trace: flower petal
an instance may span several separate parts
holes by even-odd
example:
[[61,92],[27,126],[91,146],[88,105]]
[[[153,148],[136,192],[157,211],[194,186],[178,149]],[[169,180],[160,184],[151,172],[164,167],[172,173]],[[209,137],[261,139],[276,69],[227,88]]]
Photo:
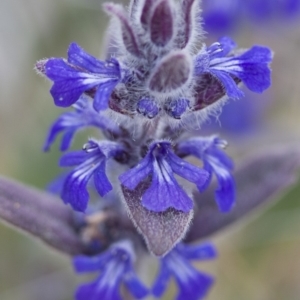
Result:
[[213,69],[210,70],[210,71],[216,78],[220,80],[220,81],[224,87],[227,95],[229,95],[227,96],[234,99],[238,99],[244,96],[244,94],[238,87],[236,83],[230,74],[224,71],[217,70]]
[[113,188],[111,184],[106,175],[105,169],[106,167],[106,162],[104,159],[100,164],[98,168],[94,171],[94,183],[97,191],[100,195],[102,197],[112,190]]
[[215,193],[216,200],[218,204],[220,211],[224,212],[228,212],[231,210],[235,203],[235,185],[234,180],[231,174],[227,171],[227,172],[223,170],[223,173],[214,171],[218,180],[219,186]]
[[101,281],[101,277],[95,281],[91,283],[81,285],[77,290],[75,296],[76,300],[92,300],[107,299],[122,300],[119,290],[119,286],[115,285],[111,286],[107,284],[102,284]]
[[118,83],[119,80],[117,79],[118,80],[113,79],[115,80],[110,80],[100,84],[98,88],[94,99],[93,106],[96,111],[99,111],[107,109],[108,107],[109,97],[110,99],[111,94],[115,87]]
[[111,257],[111,253],[109,252],[105,252],[100,255],[94,256],[86,256],[82,255],[76,256],[73,259],[73,266],[77,273],[92,272],[98,271],[101,270],[110,258]]
[[93,56],[89,54],[77,44],[75,43],[71,43],[68,50],[68,62],[73,65],[81,68],[87,70],[92,73],[105,73],[106,71],[105,64],[106,63],[97,59]]
[[147,155],[144,159],[140,161],[138,165],[122,174],[119,177],[119,179],[122,184],[123,185],[131,190],[134,190],[139,183],[143,180],[150,174],[152,170],[152,166],[151,161],[149,156]]
[[208,244],[201,244],[189,245],[179,244],[177,247],[178,250],[186,259],[191,260],[195,260],[199,261],[204,260],[213,259],[217,257],[217,253],[215,248],[212,244],[206,243]]
[[226,37],[226,36],[221,38],[217,41],[219,42],[221,46],[223,51],[217,54],[216,53],[214,57],[223,57],[228,55],[233,49],[237,47],[237,45],[230,37]]
[[139,279],[136,274],[132,271],[130,272],[128,272],[124,277],[124,282],[127,288],[130,292],[136,299],[140,299],[143,298],[149,294],[149,290],[148,289]]
[[83,176],[77,176],[75,172],[71,172],[66,179],[64,185],[61,197],[66,204],[70,204],[76,211],[82,211],[82,212],[86,210],[89,198],[89,194],[86,187],[89,180],[92,175],[91,171],[87,174]]
[[152,287],[152,292],[155,297],[160,297],[163,295],[167,288],[168,287],[171,275],[171,273],[170,271],[164,263],[164,261],[162,260],[159,272],[155,279],[154,283]]
[[169,208],[173,208],[177,210],[185,212],[189,212],[193,207],[193,202],[179,185],[173,175],[172,169],[170,167],[165,161],[159,162],[161,163],[154,162],[154,170],[151,185],[146,191],[142,198],[142,205],[146,208],[151,211],[158,212],[163,212]]
[[196,184],[199,190],[200,189],[201,189],[203,185],[205,185],[209,177],[209,175],[207,171],[203,169],[193,165],[180,158],[176,155],[175,154],[170,152],[168,156],[168,161],[172,169],[172,171],[189,181]]
[[177,283],[179,287],[179,292],[176,298],[176,300],[185,300],[187,299],[192,300],[196,300],[203,299],[207,294],[211,287],[214,282],[214,279],[210,276],[201,272],[198,271],[192,267],[191,267],[189,275],[190,276],[186,281],[182,281],[177,277]]
[[61,143],[60,148],[61,151],[65,151],[69,148],[75,134],[76,130],[77,129],[70,129],[66,131],[63,136],[62,139]]
[[50,91],[50,92],[54,99],[55,105],[63,107],[67,107],[75,103],[80,97],[82,93],[92,88],[100,83],[100,82],[107,81],[107,78],[100,78],[94,75],[82,72],[75,69],[70,66],[62,59],[50,59],[46,64],[46,73],[47,77],[54,81],[54,83]]
[[85,151],[81,150],[77,151],[75,151],[68,153],[64,154],[61,158],[59,164],[62,167],[67,167],[76,166],[86,161],[89,156]]

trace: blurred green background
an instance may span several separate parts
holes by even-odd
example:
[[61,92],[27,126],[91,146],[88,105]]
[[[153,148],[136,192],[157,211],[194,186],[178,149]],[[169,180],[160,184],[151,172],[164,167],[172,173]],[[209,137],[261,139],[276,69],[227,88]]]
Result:
[[[59,171],[57,164],[59,154],[56,143],[50,153],[45,154],[41,150],[48,127],[61,111],[54,106],[49,91],[50,83],[35,74],[33,67],[36,60],[53,56],[65,56],[69,43],[75,41],[89,52],[97,56],[101,54],[101,44],[108,19],[101,11],[101,0],[0,0],[0,9],[0,170],[1,174],[41,188],[57,175]],[[250,221],[217,235],[213,239],[219,250],[220,255],[217,261],[199,264],[199,268],[215,275],[217,279],[215,286],[207,299],[214,300],[300,300],[300,184],[292,189],[272,208]],[[84,279],[74,275],[69,258],[51,249],[30,237],[0,223],[0,300],[63,300],[72,299],[76,284]],[[298,140],[300,136],[299,126],[300,64],[299,54],[300,44],[300,24],[295,24],[285,28],[278,25],[271,28],[245,28],[237,37],[239,45],[246,48],[254,43],[268,45],[275,51],[275,61],[273,65],[273,87],[267,94],[272,102],[266,114],[266,123],[258,142],[254,141],[255,137],[251,137],[252,143],[247,143],[247,148],[242,151],[251,153],[259,145],[267,145],[272,142],[281,143]],[[80,134],[75,143],[79,146],[84,139],[85,134]],[[240,147],[236,142],[231,148]]]

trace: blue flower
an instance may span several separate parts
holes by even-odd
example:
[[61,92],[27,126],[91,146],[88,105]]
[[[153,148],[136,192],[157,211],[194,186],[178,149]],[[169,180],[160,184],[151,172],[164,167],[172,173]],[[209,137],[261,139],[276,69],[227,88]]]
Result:
[[215,136],[204,138],[201,137],[197,138],[192,138],[185,141],[179,142],[177,146],[177,150],[180,155],[193,155],[198,158],[202,160],[204,164],[204,169],[207,170],[210,175],[210,177],[206,184],[202,189],[203,190],[208,186],[211,180],[213,172],[216,175],[219,185],[215,193],[215,197],[220,210],[223,212],[227,212],[230,211],[235,203],[235,185],[233,177],[231,174],[231,170],[233,169],[233,163],[231,159],[220,149],[225,147],[227,143]]
[[111,59],[105,62],[97,59],[87,53],[75,43],[72,43],[69,48],[68,53],[68,60],[66,61],[60,58],[50,58],[45,64],[45,75],[54,82],[54,83],[50,91],[55,103],[57,106],[66,107],[70,106],[76,102],[84,92],[94,91],[94,101],[93,105],[96,111],[107,109],[109,98],[113,90],[120,80],[121,78],[121,70],[118,61],[115,59]]
[[57,136],[60,132],[64,132],[63,135],[60,147],[60,151],[64,151],[69,148],[72,141],[75,133],[79,130],[89,126],[94,126],[103,130],[106,132],[117,133],[121,132],[117,125],[107,118],[98,114],[93,108],[90,101],[82,96],[73,106],[75,109],[75,111],[63,113],[59,117],[53,124],[50,129],[46,140],[44,146],[44,151],[48,151],[51,145],[55,140]]
[[89,197],[87,189],[87,183],[93,175],[95,188],[101,196],[103,196],[112,190],[112,186],[106,175],[106,163],[108,159],[122,155],[124,151],[123,147],[119,144],[115,142],[105,141],[98,142],[91,139],[84,147],[83,151],[76,151],[63,155],[60,161],[60,166],[66,167],[75,166],[74,170],[69,173],[65,180],[61,196],[65,203],[70,203],[75,210],[81,211],[85,211],[88,203]]
[[237,55],[232,54],[231,51],[237,46],[229,37],[222,37],[218,43],[213,43],[210,47],[201,50],[195,59],[195,74],[199,76],[205,73],[209,73],[220,81],[224,87],[228,97],[237,99],[244,95],[242,91],[238,88],[237,84],[241,81],[252,91],[257,93],[261,93],[269,87],[271,83],[271,72],[269,68],[269,64],[272,59],[272,53],[269,48],[261,46],[254,46],[248,50],[241,54]]
[[141,299],[148,294],[148,290],[142,282],[138,278],[133,268],[133,265],[135,261],[135,254],[131,243],[127,240],[123,240],[123,241],[112,244],[108,250],[97,256],[76,256],[73,261],[75,269],[78,273],[101,271],[101,275],[97,279],[90,283],[84,284],[79,287],[76,292],[76,300],[121,300],[120,289],[121,284],[124,284],[128,291],[137,299]]
[[131,190],[135,189],[141,181],[151,175],[151,184],[142,197],[142,205],[149,210],[156,212],[161,212],[171,208],[185,212],[189,212],[193,207],[193,202],[190,198],[177,182],[174,175],[176,174],[193,183],[200,189],[206,182],[208,178],[208,172],[185,161],[176,156],[172,150],[171,142],[163,141],[160,142],[153,142],[149,147],[148,153],[146,155],[135,167],[122,174],[119,178],[122,184]]
[[206,296],[214,281],[212,277],[199,271],[192,266],[189,261],[194,260],[201,261],[215,258],[217,254],[214,247],[210,244],[198,245],[186,245],[181,243],[168,254],[164,257],[160,259],[160,269],[152,288],[152,292],[155,297],[161,297],[164,293],[172,276],[174,277],[178,288],[178,293],[175,300],[197,300],[202,299]]

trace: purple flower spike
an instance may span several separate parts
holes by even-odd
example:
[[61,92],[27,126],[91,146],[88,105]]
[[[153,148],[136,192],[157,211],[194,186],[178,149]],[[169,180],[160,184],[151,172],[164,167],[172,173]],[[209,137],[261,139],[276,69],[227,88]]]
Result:
[[189,212],[193,207],[193,202],[190,198],[177,182],[174,176],[174,173],[187,180],[195,184],[200,191],[208,179],[208,173],[202,169],[191,164],[181,159],[174,154],[170,142],[164,141],[159,142],[153,142],[150,146],[147,155],[140,161],[138,165],[124,173],[119,178],[122,184],[130,190],[134,190],[140,182],[150,175],[152,175],[152,179],[150,187],[147,189],[142,197],[142,205],[148,210],[156,212],[161,212],[165,211],[169,208],[173,208],[180,211]]
[[154,283],[152,289],[152,294],[156,297],[161,297],[164,293],[172,276],[175,278],[179,290],[175,300],[195,300],[204,299],[212,285],[214,281],[212,277],[201,272],[196,269],[190,264],[189,260],[196,260],[200,261],[204,260],[213,259],[216,257],[216,252],[214,247],[210,244],[189,246],[181,243],[167,255],[160,260],[160,270]]
[[135,259],[135,255],[133,247],[129,240],[124,240],[111,245],[107,251],[97,256],[78,256],[74,258],[73,262],[75,270],[79,273],[101,271],[101,275],[95,280],[93,282],[81,285],[77,290],[76,295],[76,300],[97,300],[102,299],[121,300],[123,299],[120,293],[120,287],[123,283],[128,291],[133,295],[135,299],[143,299],[149,292],[145,285],[141,282],[134,271],[133,266]]
[[74,105],[75,111],[63,113],[59,117],[53,124],[50,129],[46,140],[44,146],[44,151],[48,151],[50,147],[55,140],[57,136],[60,132],[64,132],[63,135],[60,147],[60,151],[65,151],[69,148],[72,141],[75,133],[79,130],[89,126],[94,126],[103,130],[115,133],[121,132],[117,125],[110,120],[105,117],[98,114],[93,108],[90,101],[82,96]]
[[215,197],[220,210],[220,211],[225,212],[229,212],[232,208],[235,203],[235,186],[233,176],[231,175],[231,171],[233,168],[233,164],[231,160],[220,148],[224,148],[227,143],[223,140],[222,140],[217,137],[214,136],[206,138],[192,138],[185,141],[179,143],[177,148],[180,155],[193,155],[198,158],[202,160],[204,164],[204,169],[208,171],[210,175],[210,179],[206,183],[206,185],[201,189],[203,190],[209,185],[213,172],[216,176],[219,184],[219,186],[215,193]]
[[74,43],[70,45],[68,52],[68,61],[58,58],[49,59],[45,64],[45,73],[48,78],[51,79],[54,83],[50,91],[54,99],[55,105],[62,107],[68,107],[75,103],[83,93],[95,89],[94,107],[97,111],[105,109],[108,107],[108,101],[112,91],[121,78],[121,73],[119,64],[114,58],[105,62],[98,60],[94,57],[88,54],[76,44]]
[[240,80],[252,91],[257,93],[261,93],[269,87],[271,83],[271,72],[269,68],[269,63],[271,62],[273,54],[269,48],[261,46],[254,46],[240,55],[234,55],[227,56],[236,45],[231,39],[224,37],[218,41],[220,42],[212,45],[199,53],[195,60],[195,71],[196,75],[201,76],[202,74],[209,73],[216,77],[221,82],[225,89],[229,98],[239,98],[243,96],[243,92],[238,87],[236,83],[236,78]]
[[87,207],[89,196],[87,189],[87,184],[92,175],[94,178],[94,184],[100,196],[103,196],[113,189],[106,175],[106,161],[111,158],[123,153],[123,147],[117,143],[107,141],[99,142],[91,140],[86,144],[84,146],[84,150],[80,151],[76,151],[63,155],[60,161],[60,166],[67,167],[76,166],[74,170],[70,172],[65,181],[64,184],[61,197],[65,203],[70,203],[73,208],[78,211],[85,211]]

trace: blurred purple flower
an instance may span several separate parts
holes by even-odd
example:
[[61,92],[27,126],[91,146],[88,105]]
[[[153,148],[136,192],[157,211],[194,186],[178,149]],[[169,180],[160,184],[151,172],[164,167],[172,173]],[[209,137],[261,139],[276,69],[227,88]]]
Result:
[[284,27],[292,20],[297,21],[300,14],[300,0],[245,0],[241,1],[237,0],[203,0],[203,10],[204,26],[209,34],[228,34],[240,30],[246,24],[252,23],[252,25],[256,26],[258,22],[266,27],[267,26],[276,22],[279,26]]

